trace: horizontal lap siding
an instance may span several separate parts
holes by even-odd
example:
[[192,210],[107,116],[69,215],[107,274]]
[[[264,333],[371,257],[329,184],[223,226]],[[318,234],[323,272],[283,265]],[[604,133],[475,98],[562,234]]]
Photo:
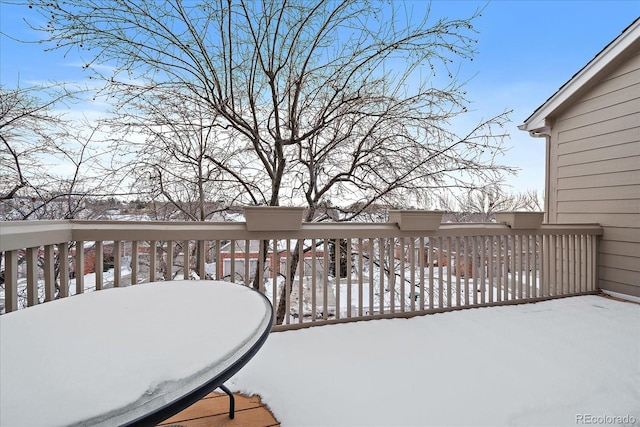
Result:
[[550,193],[548,210],[551,222],[597,222],[604,226],[599,255],[599,285],[603,289],[640,296],[640,56],[636,53],[576,100],[573,104],[553,120],[550,155]]

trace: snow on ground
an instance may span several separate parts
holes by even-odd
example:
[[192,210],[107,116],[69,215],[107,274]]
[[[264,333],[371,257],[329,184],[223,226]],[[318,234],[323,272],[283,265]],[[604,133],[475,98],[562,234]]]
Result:
[[467,426],[538,425],[553,426],[591,424],[640,425],[640,305],[593,296],[583,296],[524,305],[473,309],[406,319],[378,320],[273,333],[259,352],[227,385],[237,391],[260,395],[284,427],[317,426]]

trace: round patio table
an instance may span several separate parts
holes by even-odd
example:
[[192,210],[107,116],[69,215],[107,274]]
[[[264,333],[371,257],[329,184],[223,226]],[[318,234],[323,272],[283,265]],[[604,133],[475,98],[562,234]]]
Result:
[[267,339],[273,320],[273,308],[265,296],[245,286],[219,281],[168,281],[150,283],[86,293],[39,305],[0,316],[0,426],[137,425],[155,425],[194,403],[213,390],[219,387],[251,359]]

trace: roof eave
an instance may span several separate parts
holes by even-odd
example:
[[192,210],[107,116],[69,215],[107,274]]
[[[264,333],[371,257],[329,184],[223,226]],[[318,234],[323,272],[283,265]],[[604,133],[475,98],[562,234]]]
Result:
[[627,49],[640,38],[640,17],[630,25],[615,39],[601,51],[543,104],[534,111],[518,128],[521,130],[529,132],[532,136],[542,136],[544,131],[547,126],[547,118],[562,106],[579,90],[586,85],[610,63]]

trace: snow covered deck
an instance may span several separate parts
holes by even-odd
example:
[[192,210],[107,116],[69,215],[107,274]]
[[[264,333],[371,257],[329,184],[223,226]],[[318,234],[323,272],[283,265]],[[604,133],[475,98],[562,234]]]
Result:
[[481,308],[402,319],[384,319],[272,333],[260,353],[226,384],[232,389],[248,394],[259,394],[283,426],[368,426],[572,426],[588,424],[615,425],[640,425],[640,304],[617,301],[599,296],[580,296],[530,304]]
[[227,418],[228,401],[224,395],[208,398],[163,423],[193,426],[228,427],[249,425],[256,427],[283,426],[368,426],[513,426],[640,425],[640,304],[622,302],[599,296],[581,296],[518,306],[484,308],[403,319],[377,320],[273,333],[259,354],[227,384],[233,389],[256,397],[238,397],[240,410],[233,421]]

